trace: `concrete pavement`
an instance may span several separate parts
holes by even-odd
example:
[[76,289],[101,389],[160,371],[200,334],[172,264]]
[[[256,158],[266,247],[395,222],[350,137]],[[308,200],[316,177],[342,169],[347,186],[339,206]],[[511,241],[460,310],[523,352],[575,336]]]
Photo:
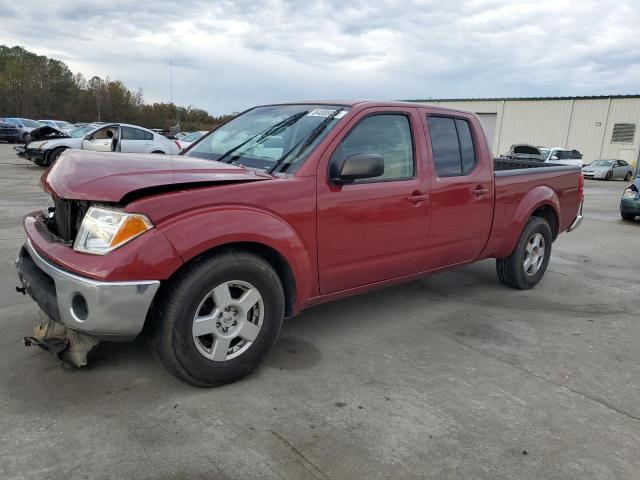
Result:
[[91,355],[89,367],[68,372],[58,367],[54,358],[35,348],[26,348],[20,343],[37,317],[36,303],[13,291],[17,281],[13,261],[23,240],[21,216],[43,205],[46,199],[37,182],[43,170],[15,157],[7,144],[0,144],[0,277],[0,312],[3,325],[0,349],[0,479],[62,478],[241,479],[343,479],[347,478],[602,479],[638,478],[640,467],[640,363],[638,359],[640,296],[640,222],[622,222],[616,209],[625,182],[587,181],[586,218],[579,230],[562,236],[554,245],[548,272],[538,288],[525,292],[504,288],[497,280],[492,260],[402,285],[313,308],[286,323],[280,340],[262,367],[247,379],[221,388],[206,390],[186,386],[167,374],[149,352],[143,339],[127,344],[100,344]]

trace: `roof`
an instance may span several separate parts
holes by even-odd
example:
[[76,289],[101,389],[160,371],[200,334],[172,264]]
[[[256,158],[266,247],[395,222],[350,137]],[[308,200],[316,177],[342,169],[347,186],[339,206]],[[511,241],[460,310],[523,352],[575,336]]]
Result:
[[405,100],[408,102],[452,102],[475,101],[531,101],[554,100],[581,100],[604,99],[617,99],[640,98],[640,94],[630,94],[626,95],[603,95],[581,96],[565,96],[533,97],[490,97],[484,98],[480,97],[472,98],[439,98],[419,99]]

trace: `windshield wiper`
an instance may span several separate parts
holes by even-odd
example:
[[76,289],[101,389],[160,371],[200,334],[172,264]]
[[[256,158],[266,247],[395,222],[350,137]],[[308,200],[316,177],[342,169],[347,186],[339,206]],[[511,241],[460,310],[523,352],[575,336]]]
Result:
[[339,108],[314,128],[309,135],[298,142],[281,157],[271,168],[267,170],[267,173],[273,173],[288,157],[296,148],[299,148],[298,155],[299,156],[306,150],[325,129],[331,120],[333,120],[339,113],[343,111],[343,108]]
[[[286,128],[292,125],[309,112],[306,110],[286,118],[263,131],[258,133],[250,138],[222,154],[216,161],[223,161],[235,152],[250,142],[257,138],[256,143],[257,143],[269,136],[274,135]],[[232,161],[237,157],[233,156],[227,163]]]

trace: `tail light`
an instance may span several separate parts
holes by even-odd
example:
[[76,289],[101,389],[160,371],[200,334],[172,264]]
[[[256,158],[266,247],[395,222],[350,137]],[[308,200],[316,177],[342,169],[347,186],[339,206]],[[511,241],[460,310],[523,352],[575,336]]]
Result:
[[581,172],[581,174],[579,176],[579,187],[578,191],[579,195],[579,199],[581,202],[584,201],[584,184],[585,182],[584,177]]

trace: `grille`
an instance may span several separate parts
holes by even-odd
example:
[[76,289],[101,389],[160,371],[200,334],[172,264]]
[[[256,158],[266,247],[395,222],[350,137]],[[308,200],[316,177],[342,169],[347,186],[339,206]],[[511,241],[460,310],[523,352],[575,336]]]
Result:
[[54,203],[55,207],[53,215],[47,222],[49,229],[57,236],[66,242],[73,242],[85,214],[88,208],[88,202],[64,199],[59,198],[55,198]]
[[9,134],[14,134],[18,132],[18,130],[17,128],[7,127],[0,127],[0,133]]

